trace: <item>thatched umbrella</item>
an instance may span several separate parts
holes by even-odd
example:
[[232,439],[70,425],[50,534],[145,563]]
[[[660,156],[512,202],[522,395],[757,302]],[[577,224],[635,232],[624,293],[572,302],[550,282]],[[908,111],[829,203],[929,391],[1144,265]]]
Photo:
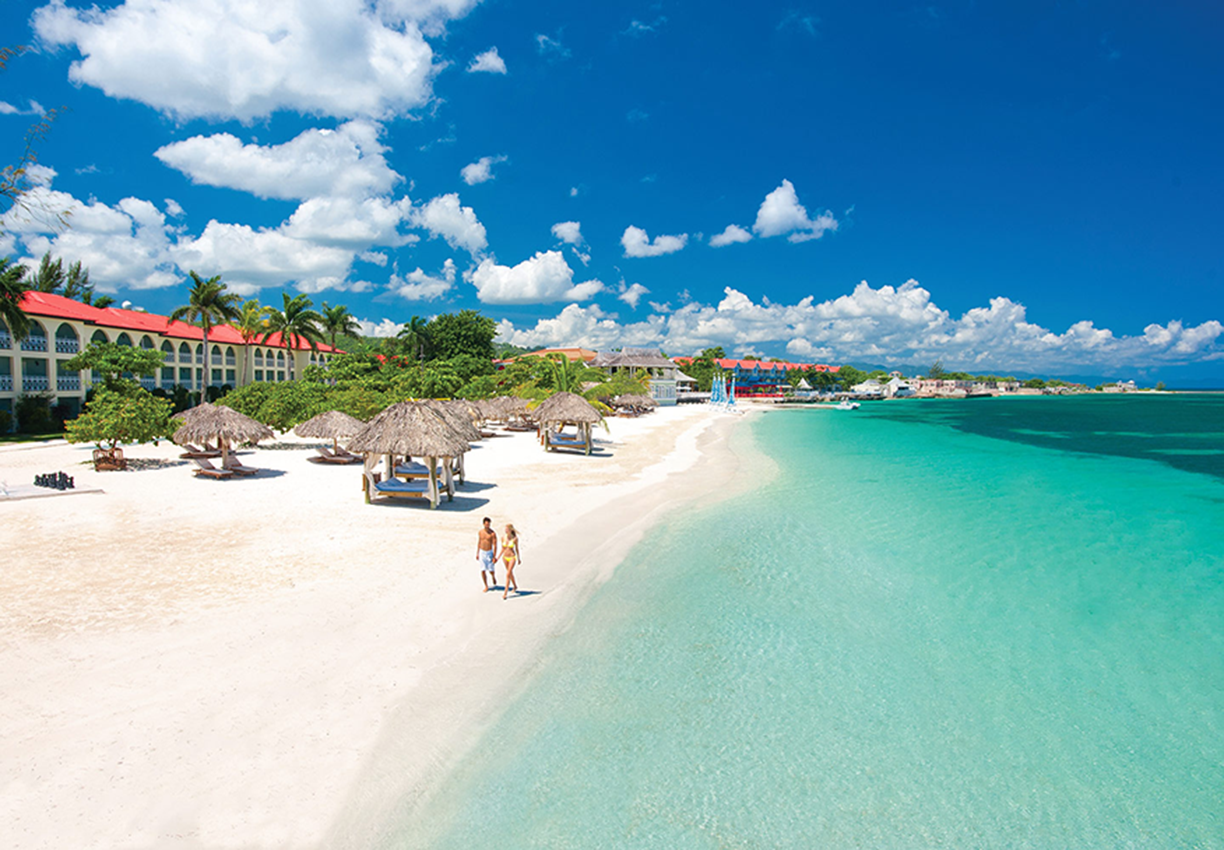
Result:
[[541,424],[541,439],[546,449],[551,451],[557,442],[550,434],[551,426],[555,424],[558,430],[571,423],[577,426],[581,439],[573,447],[583,447],[587,455],[591,452],[591,426],[602,421],[603,417],[587,400],[580,396],[569,392],[559,392],[544,400],[535,410],[536,419]]
[[[469,443],[482,439],[484,435],[472,420],[466,410],[469,404],[464,400],[442,401],[432,400],[425,402],[442,414],[449,424]],[[461,484],[465,482],[466,477],[464,455],[460,454],[453,459],[453,467],[452,474],[457,475]]]
[[300,424],[293,429],[298,436],[309,438],[333,439],[333,451],[339,451],[338,442],[340,438],[351,437],[365,427],[365,423],[349,414],[334,410],[321,413],[307,421]]
[[205,402],[178,414],[174,418],[181,422],[173,437],[175,443],[181,445],[206,441],[214,438],[219,441],[222,453],[222,465],[227,464],[229,444],[251,444],[274,437],[273,429],[228,407]]
[[[456,458],[471,448],[463,435],[457,432],[445,416],[430,404],[419,402],[402,402],[389,407],[377,415],[349,441],[349,451],[366,453],[365,480],[365,494],[368,502],[375,487],[371,469],[378,455],[386,456],[388,477],[394,474],[396,456],[422,457],[425,461],[429,478],[429,495],[431,506],[437,508],[438,498],[437,462],[439,458]],[[450,466],[446,464],[446,477],[450,477]]]
[[643,394],[624,394],[613,399],[613,406],[620,407],[625,407],[640,410],[650,410],[655,408],[659,405],[654,399]]

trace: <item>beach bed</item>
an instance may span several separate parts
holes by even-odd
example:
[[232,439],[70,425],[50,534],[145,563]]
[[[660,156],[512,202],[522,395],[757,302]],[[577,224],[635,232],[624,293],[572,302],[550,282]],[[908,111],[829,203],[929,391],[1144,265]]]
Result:
[[342,449],[335,451],[323,446],[317,446],[316,451],[318,456],[310,459],[318,462],[345,465],[363,461],[361,456],[352,454]]

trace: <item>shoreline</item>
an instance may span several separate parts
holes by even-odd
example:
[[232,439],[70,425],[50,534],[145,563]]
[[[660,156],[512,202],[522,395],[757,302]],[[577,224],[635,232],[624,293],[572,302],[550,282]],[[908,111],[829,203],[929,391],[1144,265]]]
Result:
[[[439,696],[425,701],[434,710],[423,714],[410,704],[401,705],[381,736],[377,753],[363,771],[349,803],[330,831],[323,846],[354,849],[380,846],[426,805],[470,750],[477,746],[511,701],[526,689],[544,665],[547,646],[571,627],[591,598],[659,520],[673,511],[704,506],[748,491],[773,475],[768,458],[748,443],[735,452],[728,441],[745,418],[711,418],[681,434],[672,453],[642,473],[645,494],[639,488],[604,504],[555,534],[544,545],[548,561],[574,564],[570,572],[556,587],[549,606],[535,614],[532,634],[515,633],[518,622],[504,620],[491,624],[478,637],[488,644],[471,645],[433,667],[420,686]],[[742,470],[754,464],[761,473],[754,484],[743,484]],[[465,684],[474,675],[484,683],[477,692]],[[510,646],[519,660],[507,662],[501,648]]]
[[[663,509],[711,496],[698,481],[704,467],[731,482],[735,468],[726,461],[726,438],[740,418],[675,409],[638,420],[612,420],[598,456],[587,458],[543,453],[530,434],[487,439],[469,456],[470,481],[443,510],[364,505],[351,474],[305,462],[301,448],[282,441],[243,456],[269,473],[243,482],[194,481],[182,462],[164,460],[176,447],[140,447],[128,453],[141,471],[98,475],[80,465],[89,449],[55,444],[0,454],[0,479],[63,467],[107,491],[94,500],[51,499],[8,503],[0,543],[11,556],[0,573],[0,834],[4,847],[314,847],[356,842],[337,833],[376,835],[404,799],[406,771],[385,759],[389,738],[420,754],[416,777],[426,783],[441,759],[452,760],[459,728],[474,730],[506,694],[489,683],[514,684],[510,657],[531,660],[536,648],[567,625]],[[481,514],[515,522],[525,534],[522,598],[480,593],[472,546]],[[436,744],[397,734],[405,718],[436,718]],[[573,551],[605,532],[609,538],[581,558]],[[456,693],[468,707],[457,717]]]

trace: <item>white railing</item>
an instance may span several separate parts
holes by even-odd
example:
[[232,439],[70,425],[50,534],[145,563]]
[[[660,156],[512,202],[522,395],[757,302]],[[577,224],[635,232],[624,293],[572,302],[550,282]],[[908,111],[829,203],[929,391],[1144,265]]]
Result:
[[12,338],[8,332],[0,332],[0,348],[12,348]]
[[11,374],[0,375],[0,392],[11,392],[13,389],[13,380]]
[[49,379],[45,376],[23,376],[22,383],[23,392],[39,392],[49,390]]
[[79,376],[57,376],[56,383],[57,391],[62,392],[75,392],[79,391],[81,385]]
[[142,376],[140,379],[140,383],[143,388],[150,391],[156,388],[156,382],[154,377],[146,376]]
[[55,345],[56,353],[61,354],[74,354],[80,352],[80,345],[78,339],[61,338],[57,337]]
[[47,338],[44,336],[30,336],[21,342],[21,350],[26,351],[44,352],[47,351]]

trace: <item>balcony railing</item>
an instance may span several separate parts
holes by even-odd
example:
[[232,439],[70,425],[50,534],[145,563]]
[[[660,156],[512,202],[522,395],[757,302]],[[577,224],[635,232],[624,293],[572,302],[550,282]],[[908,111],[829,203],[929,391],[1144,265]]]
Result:
[[0,392],[11,392],[13,389],[13,380],[11,374],[0,375]]
[[12,338],[8,332],[0,332],[0,348],[12,348]]
[[156,382],[154,377],[148,376],[142,376],[140,379],[140,383],[143,388],[150,391],[156,388]]
[[57,376],[56,385],[57,391],[62,392],[78,392],[81,387],[80,376]]
[[23,392],[39,392],[49,390],[49,379],[45,376],[23,376],[22,383],[22,388]]
[[232,357],[226,357],[225,362],[225,366],[232,368],[236,366],[236,358]]
[[30,336],[21,342],[21,349],[24,351],[43,352],[47,352],[47,338],[44,336]]
[[56,353],[61,354],[74,354],[80,352],[80,345],[78,339],[57,338],[55,345]]

